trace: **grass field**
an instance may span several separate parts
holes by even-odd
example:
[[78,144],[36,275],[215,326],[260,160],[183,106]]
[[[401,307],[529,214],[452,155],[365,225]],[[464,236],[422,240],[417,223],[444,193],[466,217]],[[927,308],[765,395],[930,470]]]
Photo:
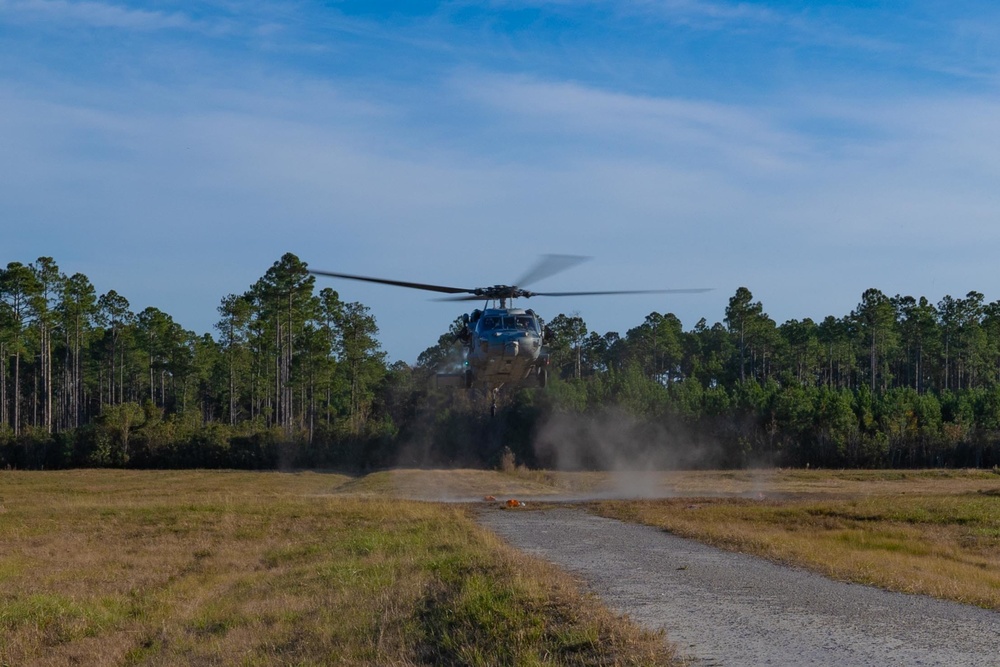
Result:
[[0,665],[364,665],[457,664],[479,665],[586,664],[671,664],[670,648],[661,636],[639,630],[581,592],[574,582],[548,565],[514,552],[476,525],[462,505],[410,501],[377,489],[386,482],[376,475],[362,480],[320,473],[148,472],[90,470],[61,472],[0,472]]
[[691,473],[675,479],[675,488],[684,489],[684,497],[598,503],[592,506],[599,514],[652,525],[728,549],[755,554],[817,571],[832,577],[908,593],[919,593],[1000,610],[1000,475],[990,471],[797,471]]
[[[0,472],[0,665],[392,665],[671,664],[673,657],[665,640],[612,614],[555,568],[513,551],[475,524],[469,503],[487,495],[528,500],[528,509],[556,500],[583,503],[598,513],[653,525],[724,547],[801,565],[843,579],[1000,609],[1000,475],[990,471],[751,471],[667,473],[563,473],[520,470],[510,472],[395,470],[355,478],[324,473],[164,472],[89,470],[58,472]],[[607,500],[644,494],[648,499]]]

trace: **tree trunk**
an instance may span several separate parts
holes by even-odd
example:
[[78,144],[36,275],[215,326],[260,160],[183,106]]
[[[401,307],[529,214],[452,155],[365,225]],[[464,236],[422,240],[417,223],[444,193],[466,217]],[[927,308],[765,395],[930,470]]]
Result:
[[14,390],[14,403],[13,428],[15,436],[20,434],[20,350],[18,349],[15,354]]
[[274,411],[272,415],[272,425],[281,424],[281,403],[280,399],[281,393],[281,381],[282,369],[281,340],[282,342],[280,317],[275,325],[275,375],[274,398]]
[[7,369],[8,363],[6,355],[6,345],[0,342],[0,424],[9,424],[9,412],[7,402],[7,394],[6,390],[7,384]]
[[52,381],[52,351],[51,338],[49,334],[48,327],[45,327],[44,341],[46,362],[45,367],[45,402],[46,406],[45,411],[45,422],[46,432],[51,434],[53,425],[53,404]]

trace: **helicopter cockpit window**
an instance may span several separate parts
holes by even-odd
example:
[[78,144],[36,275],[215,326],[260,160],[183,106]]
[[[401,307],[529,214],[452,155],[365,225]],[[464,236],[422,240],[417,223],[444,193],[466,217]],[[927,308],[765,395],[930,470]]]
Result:
[[497,330],[537,332],[534,318],[526,315],[486,316],[481,319],[477,327],[479,331],[490,331]]

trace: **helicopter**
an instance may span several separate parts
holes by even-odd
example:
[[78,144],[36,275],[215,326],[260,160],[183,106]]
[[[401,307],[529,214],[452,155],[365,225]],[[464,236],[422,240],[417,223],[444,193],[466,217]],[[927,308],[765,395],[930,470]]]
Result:
[[552,333],[534,310],[513,307],[513,300],[542,296],[555,297],[667,293],[697,293],[709,291],[710,288],[554,292],[527,291],[524,286],[558,273],[589,259],[583,256],[569,255],[543,255],[539,261],[513,285],[500,284],[487,287],[467,288],[444,286],[309,269],[312,275],[383,284],[460,296],[442,297],[438,301],[484,301],[484,307],[462,316],[463,327],[457,336],[465,348],[465,368],[463,373],[437,373],[437,385],[483,390],[490,399],[490,414],[495,417],[501,390],[526,386],[544,388],[548,380],[549,357],[544,342]]

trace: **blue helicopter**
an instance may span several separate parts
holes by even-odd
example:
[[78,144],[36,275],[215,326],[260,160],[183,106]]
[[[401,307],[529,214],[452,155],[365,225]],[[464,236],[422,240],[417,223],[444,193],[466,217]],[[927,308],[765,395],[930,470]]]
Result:
[[557,297],[662,293],[696,293],[709,291],[705,288],[687,289],[550,292],[531,291],[521,287],[563,271],[589,258],[572,255],[546,255],[514,285],[496,285],[489,287],[465,288],[435,285],[323,271],[309,270],[313,275],[370,282],[461,296],[444,297],[441,301],[484,301],[484,307],[463,316],[464,328],[457,334],[465,348],[466,361],[464,373],[437,373],[437,385],[483,390],[490,400],[490,414],[495,415],[502,390],[527,386],[545,388],[548,378],[549,356],[545,348],[545,339],[552,334],[535,311],[507,306],[515,299],[525,299],[537,296]]

